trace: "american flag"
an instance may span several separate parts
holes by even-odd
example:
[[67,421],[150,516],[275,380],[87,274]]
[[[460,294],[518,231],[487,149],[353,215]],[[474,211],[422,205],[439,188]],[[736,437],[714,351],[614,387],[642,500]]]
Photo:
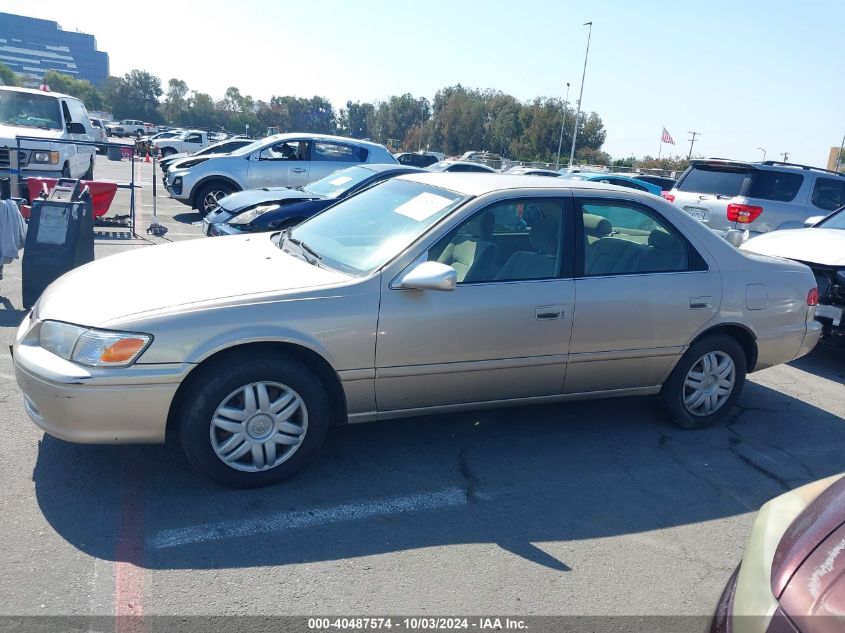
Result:
[[661,140],[662,143],[675,144],[675,143],[671,136],[665,127],[663,127],[662,135]]

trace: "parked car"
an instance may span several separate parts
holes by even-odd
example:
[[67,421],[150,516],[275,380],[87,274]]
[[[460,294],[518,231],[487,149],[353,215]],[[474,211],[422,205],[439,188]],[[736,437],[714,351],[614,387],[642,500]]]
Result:
[[823,324],[823,337],[832,342],[845,344],[845,207],[841,207],[827,217],[808,218],[809,228],[777,231],[758,236],[742,244],[741,248],[746,251],[785,258],[800,262],[810,267],[815,275],[818,287],[818,304],[814,317]]
[[215,209],[220,199],[237,191],[266,187],[292,187],[303,186],[342,168],[361,163],[398,163],[383,145],[348,138],[307,133],[287,133],[266,138],[258,143],[237,150],[226,156],[192,158],[187,166],[181,165],[179,169],[171,168],[167,174],[166,187],[172,198],[196,209],[204,216]]
[[719,159],[693,160],[666,198],[694,217],[713,229],[723,231],[736,228],[748,229],[754,235],[780,229],[801,228],[807,218],[831,211],[845,204],[845,175],[823,169],[776,161],[748,162]]
[[648,182],[627,176],[603,173],[589,172],[566,172],[562,173],[558,172],[561,177],[568,179],[580,180],[592,182],[597,182],[629,188],[650,193],[655,195],[660,196],[662,192],[659,186],[652,184]]
[[496,170],[500,169],[502,166],[503,158],[498,154],[482,151],[468,151],[461,156],[459,160],[480,163],[484,164]]
[[107,124],[106,129],[109,135],[117,137],[140,136],[147,134],[154,134],[159,131],[155,125],[138,120],[130,120],[126,119],[118,122],[114,122]]
[[402,165],[424,168],[429,166],[437,162],[441,159],[433,153],[423,152],[413,153],[408,152],[404,153],[395,154],[395,159]]
[[483,164],[460,160],[445,160],[433,164],[426,168],[430,172],[473,172],[498,173],[496,170]]
[[[661,198],[600,183],[499,175],[422,173],[391,178],[346,199],[288,231],[179,242],[120,253],[76,269],[50,285],[20,325],[12,354],[26,412],[39,427],[61,439],[81,443],[162,442],[168,434],[179,439],[191,464],[211,477],[231,486],[262,486],[293,474],[313,457],[331,425],[490,406],[522,405],[603,396],[658,395],[672,418],[682,428],[700,428],[727,417],[742,390],[746,374],[808,354],[818,341],[822,326],[812,318],[816,279],[804,264],[743,253]],[[529,231],[496,230],[496,219],[529,204],[538,208]]]
[[218,207],[203,219],[203,232],[209,236],[229,235],[285,229],[296,225],[341,200],[381,181],[400,175],[423,172],[422,169],[393,164],[365,164],[339,170],[322,179],[299,188],[266,188],[235,193],[220,200]]
[[[73,178],[92,179],[96,158],[96,148],[91,145],[78,145],[51,141],[73,141],[92,142],[97,139],[89,115],[82,101],[75,97],[59,93],[0,85],[0,173],[9,169],[14,152],[18,152],[18,163],[22,177]],[[19,152],[17,136],[36,137],[44,141],[21,141]]]
[[660,176],[635,172],[627,173],[612,174],[615,175],[626,176],[658,186],[663,191],[669,192],[674,186],[677,181],[673,178],[664,176]]
[[106,124],[100,119],[96,118],[89,118],[92,128],[92,132],[93,140],[99,144],[96,149],[97,153],[101,154],[105,153],[105,145],[108,141],[108,136],[105,127]]
[[528,175],[552,177],[559,177],[562,175],[557,171],[547,169],[522,166],[513,166],[502,173],[513,175]]
[[159,139],[152,141],[152,146],[156,148],[159,155],[164,158],[182,153],[187,154],[196,152],[208,146],[213,142],[208,133],[200,130],[186,130],[172,137],[168,138]]
[[845,543],[845,476],[836,475],[803,486],[773,499],[761,508],[752,527],[742,562],[730,579],[717,605],[710,629],[711,633],[832,633],[843,630],[843,614],[845,610],[845,557],[840,555]]
[[190,154],[186,153],[171,154],[164,158],[161,158],[158,162],[163,174],[163,180],[166,180],[166,174],[171,167],[181,165],[189,162],[190,157],[203,157],[215,154],[229,154],[234,151],[255,143],[255,140],[246,138],[240,138],[221,141],[211,144],[200,150]]

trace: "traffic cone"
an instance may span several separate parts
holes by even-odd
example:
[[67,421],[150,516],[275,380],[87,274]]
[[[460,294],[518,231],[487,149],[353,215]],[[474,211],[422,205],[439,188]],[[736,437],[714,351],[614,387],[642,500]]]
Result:
[[149,149],[147,149],[145,156],[145,160],[144,162],[148,163],[150,162],[150,158]]

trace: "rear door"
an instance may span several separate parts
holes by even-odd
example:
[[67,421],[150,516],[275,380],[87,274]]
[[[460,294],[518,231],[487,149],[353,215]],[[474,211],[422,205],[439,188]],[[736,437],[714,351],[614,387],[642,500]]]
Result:
[[653,388],[661,384],[689,342],[719,311],[722,284],[720,274],[673,224],[655,208],[640,201],[602,192],[583,191],[576,201],[576,219],[580,235],[575,284],[576,303],[565,389],[565,393],[583,393],[612,390]]
[[340,169],[366,162],[368,153],[366,149],[322,139],[315,139],[312,144],[311,158],[308,173],[302,185],[322,178]]

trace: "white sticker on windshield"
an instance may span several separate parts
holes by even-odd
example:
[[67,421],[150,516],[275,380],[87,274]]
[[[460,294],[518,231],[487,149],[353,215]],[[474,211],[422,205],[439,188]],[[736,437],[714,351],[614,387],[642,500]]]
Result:
[[451,204],[453,200],[431,193],[425,192],[416,196],[407,202],[396,208],[395,212],[411,218],[419,222],[423,221]]
[[344,184],[348,182],[352,179],[351,177],[343,176],[341,176],[329,181],[329,184],[336,186],[339,186]]

